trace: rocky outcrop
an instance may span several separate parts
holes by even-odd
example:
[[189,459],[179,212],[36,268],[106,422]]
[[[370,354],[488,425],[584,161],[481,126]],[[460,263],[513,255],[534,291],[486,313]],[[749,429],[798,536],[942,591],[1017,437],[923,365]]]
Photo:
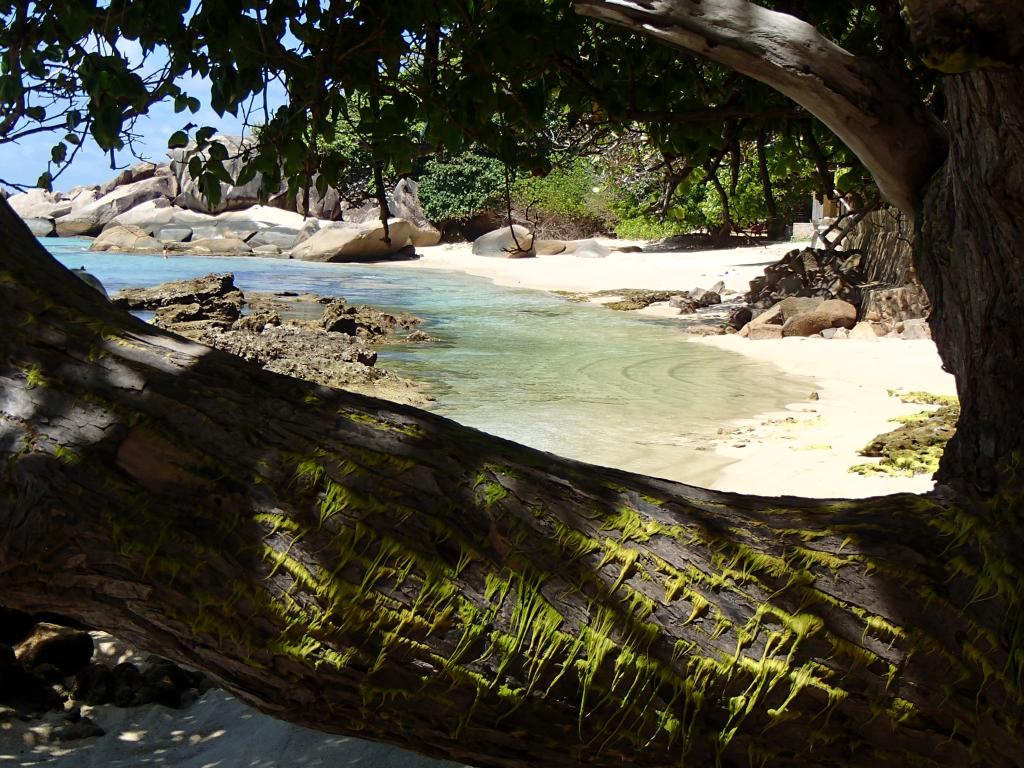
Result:
[[53,219],[70,213],[73,206],[72,202],[65,194],[58,192],[52,192],[34,187],[25,192],[12,195],[8,198],[8,203],[15,212],[23,219]]
[[[130,309],[155,311],[153,324],[251,361],[269,370],[326,385],[344,388],[408,403],[422,403],[428,400],[413,383],[375,367],[377,354],[370,346],[415,328],[420,319],[408,314],[393,315],[365,306],[351,306],[343,299],[329,299],[313,296],[260,296],[250,303],[235,286],[232,274],[213,274],[198,279],[168,283],[154,288],[123,290],[112,299],[115,304]],[[307,305],[312,301],[325,305],[322,316],[316,321],[296,319],[294,305],[298,301]]]
[[54,222],[52,218],[26,218],[24,221],[34,236],[39,237],[47,237],[54,236],[56,233]]
[[189,242],[189,252],[201,255],[243,256],[252,254],[252,249],[242,238],[225,236],[219,237],[203,238]]
[[309,261],[332,262],[364,261],[382,258],[396,254],[409,244],[411,233],[411,226],[401,218],[389,221],[388,242],[382,224],[369,224],[359,227],[341,223],[324,224],[314,233],[292,249],[291,254],[293,258]]
[[[199,189],[198,180],[192,178],[188,168],[189,161],[196,156],[206,159],[210,155],[208,150],[199,150],[194,142],[186,146],[169,150],[171,172],[176,180],[179,191],[174,200],[175,206],[202,213],[216,213],[247,208],[259,204],[262,175],[258,174],[248,182],[237,186],[220,183],[220,200],[213,206]],[[227,158],[222,162],[231,178],[237,178],[246,162],[248,150],[254,141],[235,136],[217,135],[210,140],[220,144],[226,149]]]
[[916,321],[910,325],[928,328],[923,319],[927,317],[930,311],[930,302],[921,285],[915,282],[898,288],[878,288],[865,291],[861,312],[862,319],[875,325],[886,333],[900,330],[900,326],[906,326],[909,321]]
[[549,239],[539,240],[539,239],[534,242],[535,251],[538,256],[547,255],[555,255],[563,253],[566,249],[567,245],[566,241]]
[[146,180],[158,175],[171,175],[171,170],[167,164],[158,164],[150,162],[138,162],[123,170],[114,177],[99,185],[96,189],[98,196],[104,196],[118,187]]
[[75,208],[69,213],[56,219],[55,223],[58,236],[65,237],[98,235],[104,227],[119,215],[147,201],[163,198],[168,199],[174,196],[176,189],[174,178],[166,174],[116,188],[111,192],[80,208]]
[[507,226],[489,232],[480,236],[473,241],[472,252],[475,255],[494,257],[517,258],[532,257],[536,255],[533,235],[528,229],[520,225],[513,225],[511,228]]
[[131,225],[115,225],[105,229],[93,242],[90,246],[90,250],[102,252],[107,251],[130,252],[160,252],[163,248],[163,243],[149,235],[146,231],[139,227]]
[[[418,198],[418,182],[406,178],[400,180],[395,187],[386,197],[391,217],[407,221],[410,227],[410,243],[417,247],[426,247],[436,245],[441,241],[442,233],[425,216]],[[343,215],[344,220],[350,224],[363,225],[373,224],[380,220],[380,206],[375,203],[370,203],[357,208],[345,208]]]
[[599,243],[595,240],[590,239],[588,240],[567,241],[563,252],[567,254],[571,254],[579,258],[605,258],[611,253],[611,249]]
[[242,292],[235,287],[233,274],[228,273],[207,275],[196,279],[170,282],[150,288],[120,290],[110,301],[117,306],[130,310],[159,310],[174,306],[195,307],[193,311],[194,318],[204,318],[227,326],[239,318],[245,300]]
[[788,297],[818,297],[824,299],[840,299],[859,306],[861,299],[861,290],[868,282],[862,267],[864,260],[863,254],[852,252],[833,252],[821,249],[806,248],[789,252],[778,262],[765,268],[764,276],[756,278],[750,282],[750,291],[746,297],[747,303],[759,308],[766,308]]
[[162,227],[170,223],[175,214],[181,210],[174,207],[169,199],[164,197],[146,201],[125,212],[118,215],[107,226],[124,225],[136,226],[152,235]]
[[819,335],[825,328],[853,328],[856,323],[857,315],[857,307],[843,300],[831,299],[823,301],[811,311],[799,313],[787,318],[782,327],[782,337]]

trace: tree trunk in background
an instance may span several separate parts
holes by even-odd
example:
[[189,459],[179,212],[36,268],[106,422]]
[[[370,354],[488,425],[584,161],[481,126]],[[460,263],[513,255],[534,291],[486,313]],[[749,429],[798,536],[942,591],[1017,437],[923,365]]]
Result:
[[918,273],[933,304],[930,325],[946,368],[957,377],[962,412],[956,435],[946,450],[938,478],[968,492],[991,494],[1004,485],[1014,492],[1019,486],[1020,451],[1024,448],[1024,274],[1021,252],[1024,242],[1024,72],[1019,68],[949,76],[943,84],[951,146],[948,161],[932,181],[917,223],[916,254]]
[[759,174],[763,192],[766,209],[768,216],[766,224],[766,235],[769,240],[779,240],[785,238],[786,224],[779,216],[768,166],[765,144],[765,134],[763,131],[758,135],[756,144]]
[[1019,531],[993,524],[989,507],[948,499],[904,496],[853,502],[769,499],[717,493],[564,460],[476,432],[427,413],[281,377],[143,324],[108,305],[46,255],[6,205],[0,201],[0,394],[0,591],[9,607],[65,613],[150,650],[205,669],[241,698],[276,716],[318,729],[398,743],[422,752],[490,767],[740,765],[868,767],[897,764],[1013,766],[1019,764],[1024,635],[1019,609]]

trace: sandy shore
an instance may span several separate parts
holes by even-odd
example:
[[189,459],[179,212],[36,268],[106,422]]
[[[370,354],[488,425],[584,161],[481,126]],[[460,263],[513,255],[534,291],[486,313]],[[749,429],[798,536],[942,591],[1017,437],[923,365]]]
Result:
[[[541,290],[591,292],[621,288],[670,289],[687,290],[697,286],[708,288],[721,279],[730,290],[747,291],[750,279],[761,274],[765,265],[776,261],[795,246],[789,242],[770,245],[709,251],[647,253],[611,253],[605,258],[583,258],[568,254],[548,255],[530,259],[506,259],[474,256],[468,244],[448,244],[418,249],[419,260],[393,263],[385,266],[406,269],[431,269],[461,272],[489,279],[499,285]],[[602,244],[613,246],[644,245],[637,241],[621,241],[602,239]]]
[[[805,401],[791,403],[786,410],[759,414],[723,425],[712,448],[716,461],[695,461],[693,471],[682,479],[703,487],[764,495],[798,495],[818,497],[860,497],[905,492],[923,492],[933,487],[930,477],[865,476],[848,472],[851,466],[872,461],[856,453],[873,437],[894,427],[893,418],[922,410],[922,406],[905,404],[889,392],[923,391],[938,394],[955,394],[954,377],[944,372],[933,342],[892,339],[828,341],[820,338],[750,341],[734,336],[695,338],[691,342],[725,349],[778,367],[780,373],[811,378],[816,383]],[[721,279],[728,290],[745,291],[751,279],[762,274],[764,267],[801,243],[782,243],[770,245],[709,251],[638,253],[613,253],[601,260],[562,254],[515,260],[474,256],[467,244],[452,244],[420,249],[421,259],[394,264],[387,268],[449,270],[486,278],[500,285],[552,291],[592,292],[622,288],[675,289],[708,288]],[[655,305],[643,313],[670,318],[677,313],[666,306]],[[605,239],[607,245],[631,245]]]

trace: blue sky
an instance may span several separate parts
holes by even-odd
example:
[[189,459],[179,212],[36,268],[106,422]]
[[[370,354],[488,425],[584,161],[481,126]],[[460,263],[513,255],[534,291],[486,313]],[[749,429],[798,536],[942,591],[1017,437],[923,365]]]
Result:
[[[142,159],[157,162],[167,162],[167,142],[171,134],[190,122],[200,126],[214,126],[220,134],[238,135],[243,132],[243,120],[228,114],[220,117],[209,105],[210,82],[195,76],[179,83],[189,94],[199,99],[202,105],[198,113],[175,113],[171,102],[154,105],[149,114],[137,120],[134,132],[140,137],[133,145],[140,158],[136,158],[127,148],[116,155],[116,169],[111,170],[111,158],[90,141],[83,144],[70,167],[53,183],[54,189],[65,191],[79,185],[98,184],[118,174],[119,170]],[[63,132],[33,135],[14,144],[0,144],[0,177],[11,183],[33,186],[41,173],[46,171],[51,149]],[[123,40],[118,43],[117,48],[131,60],[141,61],[141,50],[136,42]],[[285,98],[283,87],[276,81],[268,92],[268,100],[271,110],[283,103]],[[155,69],[165,62],[157,53],[148,64]]]

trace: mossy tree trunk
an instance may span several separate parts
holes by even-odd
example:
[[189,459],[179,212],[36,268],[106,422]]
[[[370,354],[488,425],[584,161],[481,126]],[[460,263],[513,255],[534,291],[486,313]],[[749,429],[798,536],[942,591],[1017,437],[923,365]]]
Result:
[[1024,234],[1021,218],[1024,210],[1024,71],[1020,67],[953,75],[944,79],[943,90],[950,141],[949,158],[929,186],[917,225],[915,256],[917,271],[933,305],[929,323],[947,369],[956,376],[962,411],[956,435],[946,450],[939,478],[970,493],[989,494],[1006,483],[1017,484],[1024,445],[1024,279],[1021,256]]
[[11,608],[59,611],[211,673],[231,691],[273,715],[322,730],[383,740],[482,766],[669,765],[877,766],[881,764],[1010,766],[1019,764],[1024,636],[1020,607],[1019,530],[997,523],[1013,498],[972,505],[962,499],[904,496],[855,502],[770,499],[723,494],[567,461],[474,431],[426,413],[277,376],[141,323],[106,304],[47,255],[0,201],[0,560],[0,593]]

